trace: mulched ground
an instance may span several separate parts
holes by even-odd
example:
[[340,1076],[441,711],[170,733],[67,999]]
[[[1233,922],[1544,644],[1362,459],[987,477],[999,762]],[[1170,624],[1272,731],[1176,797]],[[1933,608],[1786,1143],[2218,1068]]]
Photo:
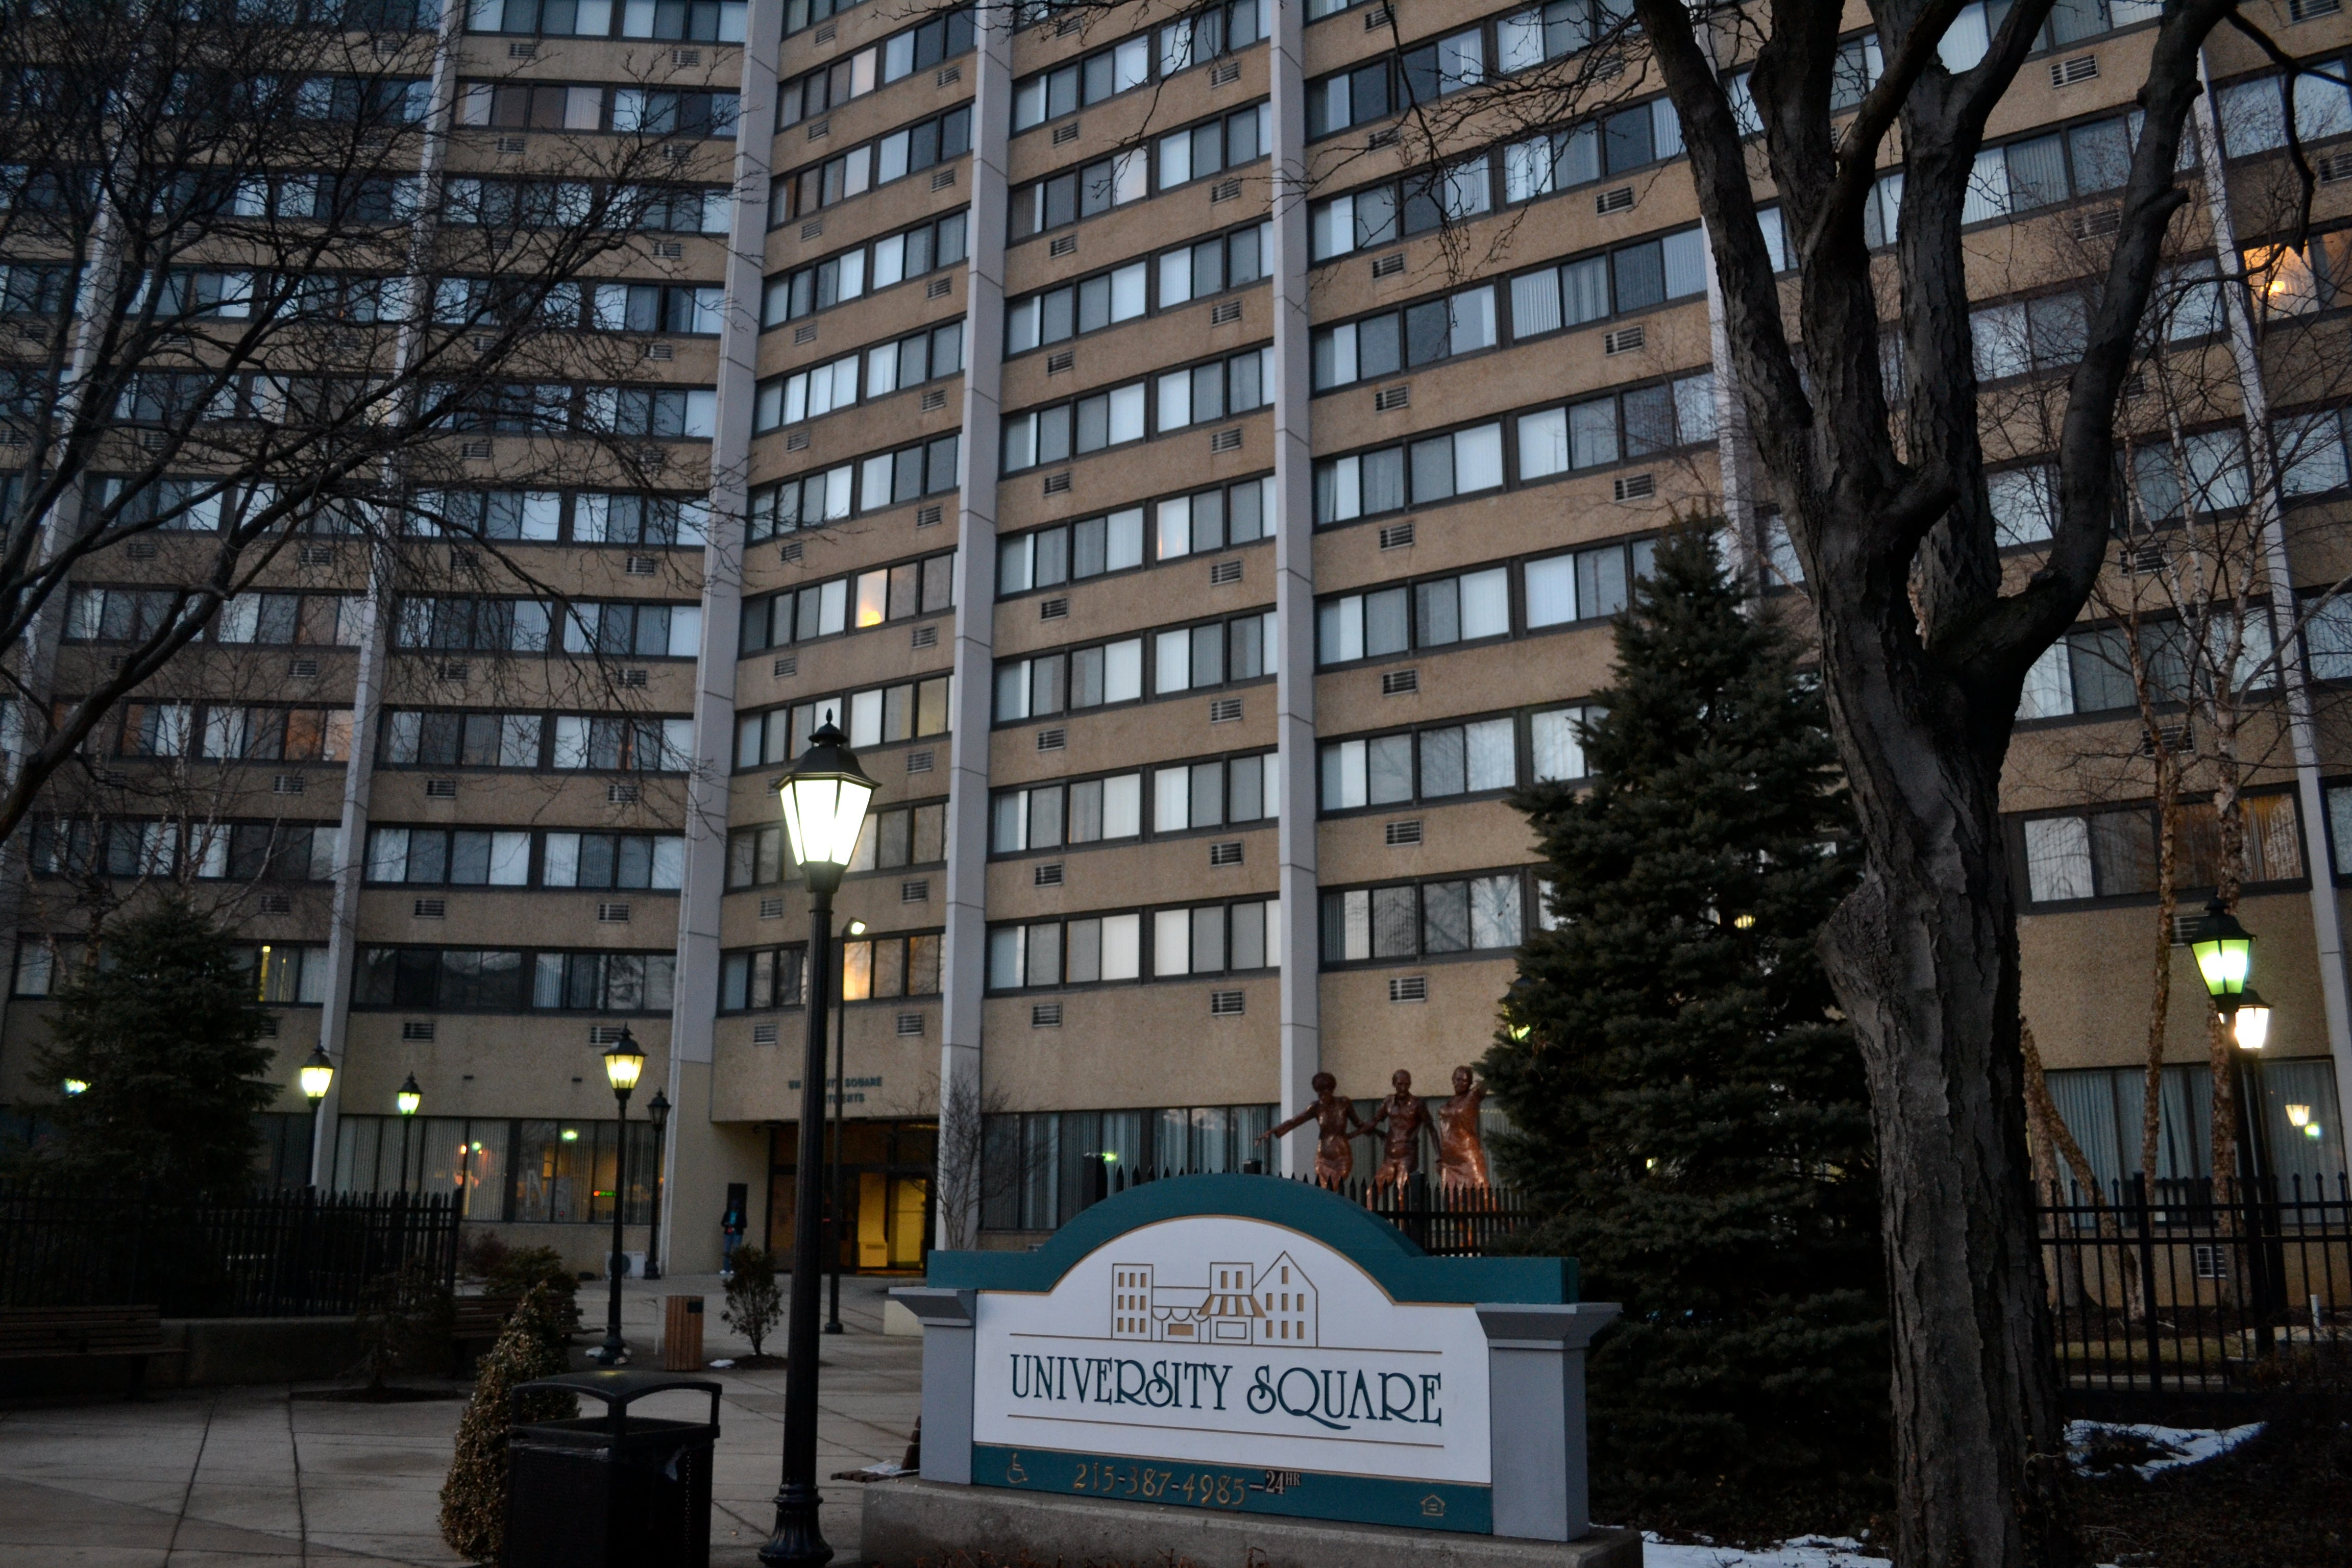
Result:
[[2227,1455],[2140,1480],[2126,1469],[2115,1477],[2081,1482],[2076,1494],[2077,1531],[2096,1562],[2124,1568],[2326,1568],[2352,1563],[2352,1429],[2339,1400],[2311,1398],[2285,1401],[2259,1436]]

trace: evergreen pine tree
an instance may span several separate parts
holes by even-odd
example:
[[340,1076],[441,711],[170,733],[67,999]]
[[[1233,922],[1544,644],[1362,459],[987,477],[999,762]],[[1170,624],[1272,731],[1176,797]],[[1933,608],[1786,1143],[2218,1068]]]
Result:
[[265,1080],[276,1053],[262,1038],[271,1016],[259,1003],[257,979],[234,941],[207,916],[178,901],[166,901],[127,916],[104,931],[100,961],[78,969],[60,988],[49,1024],[51,1038],[36,1052],[36,1079],[52,1087],[70,1078],[89,1086],[56,1107],[55,1161],[74,1175],[110,1185],[148,1181],[157,1192],[179,1195],[237,1192],[252,1184],[260,1140],[254,1118],[276,1100],[280,1086]]
[[1818,930],[1852,883],[1858,857],[1838,850],[1846,813],[1822,700],[1796,667],[1800,647],[1777,616],[1725,577],[1706,528],[1685,523],[1665,536],[1617,628],[1617,676],[1583,731],[1589,784],[1540,784],[1520,794],[1548,862],[1553,929],[1530,933],[1485,1072],[1516,1130],[1497,1141],[1505,1173],[1549,1215],[1537,1243],[1579,1259],[1585,1300],[1622,1301],[1625,1315],[1593,1349],[1589,1366],[1595,1514],[1737,1534],[1861,1522],[1883,1494],[1889,1367],[1864,1066],[1815,955]]

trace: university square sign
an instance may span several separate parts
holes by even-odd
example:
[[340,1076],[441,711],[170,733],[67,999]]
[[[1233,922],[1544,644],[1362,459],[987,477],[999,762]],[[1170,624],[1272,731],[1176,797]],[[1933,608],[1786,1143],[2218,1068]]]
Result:
[[1587,1532],[1582,1372],[1584,1344],[1618,1312],[1614,1304],[1577,1303],[1574,1262],[1557,1258],[1433,1258],[1385,1220],[1324,1189],[1261,1175],[1201,1175],[1153,1181],[1092,1206],[1034,1253],[933,1252],[925,1285],[893,1291],[925,1324],[922,1470],[926,1479],[1223,1510],[1289,1515],[1563,1541]]

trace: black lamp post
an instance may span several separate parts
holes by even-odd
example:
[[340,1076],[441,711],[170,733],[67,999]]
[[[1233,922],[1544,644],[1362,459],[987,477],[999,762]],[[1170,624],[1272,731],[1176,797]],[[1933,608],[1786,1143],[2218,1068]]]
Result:
[[[837,1009],[835,1030],[833,1145],[830,1176],[830,1232],[828,1239],[829,1310],[823,1332],[833,1335],[845,1332],[839,1315],[841,1255],[846,1237],[843,1159],[844,1118],[845,1113],[845,1005]],[[853,920],[846,923],[845,933],[852,938],[862,936],[867,928],[862,921]]]
[[403,1129],[399,1191],[404,1196],[406,1193],[409,1171],[410,1131],[413,1121],[421,1105],[421,1092],[412,1071],[406,1077],[394,1099]]
[[298,1077],[302,1091],[310,1101],[313,1113],[312,1186],[317,1186],[328,1163],[320,1143],[323,1100],[331,1086],[335,1069],[332,1060],[324,1051],[322,1046],[314,1046],[313,1051],[299,1070]]
[[758,1554],[763,1563],[821,1568],[835,1553],[819,1531],[817,1486],[818,1296],[823,1216],[813,1180],[821,1165],[827,994],[832,970],[831,903],[851,856],[877,784],[863,773],[842,732],[828,720],[812,735],[810,746],[780,785],[782,810],[794,860],[803,868],[812,901],[807,1016],[799,1129],[782,1478],[773,1535]]
[[2266,1356],[2275,1347],[2271,1319],[2283,1292],[2283,1259],[2275,1258],[2270,1245],[2258,1182],[2270,1166],[2263,1141],[2263,1117],[2253,1101],[2249,1063],[2266,1043],[2272,1008],[2249,982],[2253,939],[2217,896],[2191,928],[2188,942],[2214,1006],[2231,1034],[2231,1077],[2236,1112],[2241,1205],[2248,1247],[2248,1272],[2253,1286],[2256,1349]]
[[607,1332],[604,1342],[590,1357],[607,1366],[615,1366],[626,1360],[627,1351],[622,1337],[622,1281],[625,1269],[623,1228],[626,1186],[626,1106],[646,1059],[625,1025],[617,1040],[603,1054],[606,1073],[617,1101],[615,1166]]
[[648,1104],[647,1110],[653,1131],[654,1166],[652,1187],[652,1205],[644,1277],[649,1281],[661,1279],[657,1259],[657,1243],[661,1205],[665,1131],[671,1106],[659,1088]]

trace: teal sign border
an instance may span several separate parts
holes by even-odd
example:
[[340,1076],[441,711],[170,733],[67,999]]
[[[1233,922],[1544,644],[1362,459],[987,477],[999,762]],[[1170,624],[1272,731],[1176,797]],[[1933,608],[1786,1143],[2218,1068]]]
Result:
[[1310,1184],[1265,1174],[1197,1174],[1147,1182],[1083,1210],[1034,1252],[933,1251],[929,1258],[925,1283],[937,1288],[1046,1294],[1084,1258],[1124,1234],[1167,1220],[1229,1215],[1282,1226],[1323,1242],[1358,1263],[1396,1302],[1566,1304],[1579,1300],[1576,1260],[1558,1258],[1444,1258],[1430,1256],[1391,1223],[1345,1197]]
[[[1451,1482],[1416,1482],[1307,1471],[1279,1472],[1285,1483],[1279,1491],[1267,1487],[1265,1469],[1217,1463],[1096,1456],[1066,1450],[1013,1448],[976,1443],[971,1450],[973,1484],[1012,1489],[1138,1502],[1221,1514],[1242,1513],[1346,1521],[1361,1523],[1492,1535],[1492,1489]],[[1198,1502],[1182,1490],[1187,1479],[1233,1477],[1239,1503]],[[1153,1478],[1160,1478],[1158,1496],[1147,1493]]]

